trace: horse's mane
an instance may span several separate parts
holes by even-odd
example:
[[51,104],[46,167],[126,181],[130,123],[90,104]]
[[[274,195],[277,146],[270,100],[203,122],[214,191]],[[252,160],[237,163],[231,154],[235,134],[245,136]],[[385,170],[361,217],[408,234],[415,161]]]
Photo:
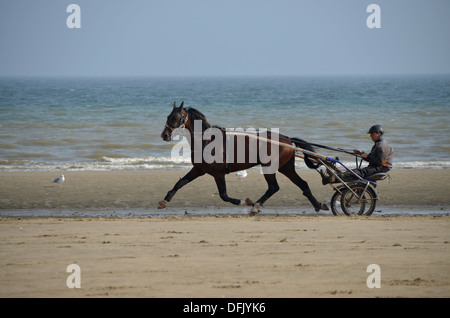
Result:
[[196,120],[201,120],[202,122],[202,130],[205,130],[212,127],[218,128],[222,129],[223,128],[214,125],[214,126],[209,124],[204,114],[197,110],[191,107],[189,107],[185,109],[188,113],[189,119],[193,121]]

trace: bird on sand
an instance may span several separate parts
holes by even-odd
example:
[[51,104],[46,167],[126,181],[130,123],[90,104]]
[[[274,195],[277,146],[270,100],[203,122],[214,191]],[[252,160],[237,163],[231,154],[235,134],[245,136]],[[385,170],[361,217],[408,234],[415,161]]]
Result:
[[54,183],[62,183],[66,180],[65,179],[64,175],[62,175],[59,177],[54,179],[53,182]]

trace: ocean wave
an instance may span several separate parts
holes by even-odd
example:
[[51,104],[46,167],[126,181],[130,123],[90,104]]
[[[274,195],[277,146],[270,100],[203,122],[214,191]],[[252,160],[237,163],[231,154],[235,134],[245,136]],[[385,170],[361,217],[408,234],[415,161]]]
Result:
[[[102,157],[92,161],[84,162],[59,163],[51,162],[39,162],[28,160],[0,160],[0,172],[17,171],[100,171],[123,170],[171,170],[190,169],[192,166],[190,158],[181,156],[179,157],[165,157],[149,156],[147,157],[135,157],[131,158],[117,157]],[[450,169],[450,161],[411,161],[407,162],[395,162],[393,170],[414,169]],[[295,165],[297,170],[309,170],[302,159],[296,159]],[[352,169],[356,168],[356,163],[353,161],[342,161],[344,165]]]
[[94,145],[91,147],[97,147],[103,149],[144,149],[159,148],[159,145],[149,144],[122,144],[108,143],[104,143],[106,144]]
[[113,123],[105,124],[102,126],[111,127],[146,127],[149,125],[147,124],[136,122],[115,122]]
[[0,142],[0,149],[14,149],[19,148],[16,145],[2,142]]
[[31,140],[27,140],[20,142],[21,145],[26,146],[32,146],[45,147],[49,147],[58,146],[62,144],[60,141],[41,140],[37,140],[29,139]]
[[397,169],[450,169],[450,161],[412,161],[408,162],[394,162],[394,168]]
[[177,157],[163,157],[147,156],[149,157],[137,158],[118,158],[104,157],[102,158],[103,162],[108,163],[115,165],[130,165],[151,164],[161,165],[174,164],[191,164],[190,158],[185,157],[181,156]]

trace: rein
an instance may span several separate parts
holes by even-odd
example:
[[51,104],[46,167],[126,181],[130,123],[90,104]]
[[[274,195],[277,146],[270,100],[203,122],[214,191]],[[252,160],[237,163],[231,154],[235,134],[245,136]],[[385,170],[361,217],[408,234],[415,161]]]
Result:
[[357,155],[353,152],[340,148],[335,148],[323,145],[311,143],[309,144],[315,147],[331,150],[339,152],[341,152],[357,156],[360,156],[358,155]]
[[[334,158],[319,154],[312,151],[306,150],[302,148],[287,144],[281,142],[250,134],[238,132],[231,132],[227,131],[226,134],[233,135],[238,135],[252,137],[263,141],[281,146],[295,150],[303,153],[303,156],[299,154],[294,154],[298,157],[302,158],[306,155],[310,156],[320,161],[322,160],[333,163],[338,163],[344,167],[348,171],[354,174],[359,180],[365,180],[344,164],[337,158]],[[338,150],[336,151],[346,152],[355,156],[357,161],[359,156],[353,153],[342,150]],[[374,181],[367,180],[368,182],[377,185]],[[322,146],[314,144],[310,144],[315,146],[320,147]],[[329,149],[334,150],[330,146]],[[326,165],[327,169],[330,168]],[[323,146],[324,148],[327,146]],[[357,164],[358,166],[358,161]]]
[[181,125],[177,128],[183,128],[181,129],[185,128],[186,124],[188,120],[188,113],[185,109],[186,115],[184,116],[183,114],[182,119],[183,117]]

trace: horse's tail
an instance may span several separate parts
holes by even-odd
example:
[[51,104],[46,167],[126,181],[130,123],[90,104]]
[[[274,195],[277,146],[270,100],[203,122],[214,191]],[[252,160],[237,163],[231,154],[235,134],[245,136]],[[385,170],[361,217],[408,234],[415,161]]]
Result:
[[[295,145],[296,146],[304,149],[310,151],[315,152],[313,146],[306,141],[302,139],[298,138],[290,138],[290,139]],[[311,160],[309,155],[305,154],[303,154],[305,163],[308,167],[312,169],[316,169],[321,165],[320,162],[315,163]]]

